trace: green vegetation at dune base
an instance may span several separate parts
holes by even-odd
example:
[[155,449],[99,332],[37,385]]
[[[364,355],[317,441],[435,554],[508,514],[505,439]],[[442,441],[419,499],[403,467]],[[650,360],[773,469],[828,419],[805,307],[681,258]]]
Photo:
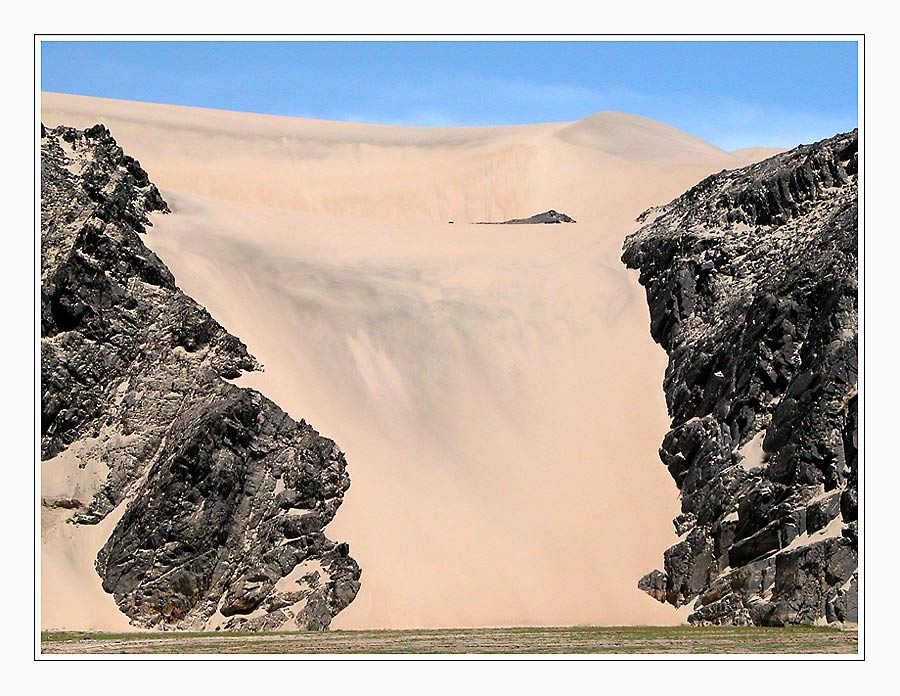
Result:
[[41,653],[180,654],[588,654],[818,654],[833,653],[854,654],[858,652],[858,631],[826,627],[796,626],[781,628],[746,627],[641,626],[637,627],[489,628],[386,630],[336,630],[321,632],[159,632],[103,633],[64,631],[50,631],[41,633]]

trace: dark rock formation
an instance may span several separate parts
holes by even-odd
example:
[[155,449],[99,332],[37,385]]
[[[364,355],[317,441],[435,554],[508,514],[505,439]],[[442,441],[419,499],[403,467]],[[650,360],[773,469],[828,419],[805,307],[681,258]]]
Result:
[[548,224],[571,223],[577,222],[567,215],[554,210],[550,210],[524,219],[513,219],[501,222],[479,222],[475,224]]
[[206,310],[180,291],[170,271],[140,240],[151,211],[168,212],[167,205],[138,162],[124,154],[106,128],[100,125],[81,131],[63,126],[41,132],[41,241],[42,459],[49,460],[71,448],[84,467],[90,457],[108,467],[108,476],[90,500],[46,500],[45,506],[74,509],[71,524],[97,524],[114,510],[121,516],[95,561],[105,589],[134,624],[147,627],[273,629],[282,626],[321,630],[356,597],[361,571],[344,544],[333,543],[323,534],[350,484],[342,452],[303,421],[296,422],[263,395],[225,381],[259,367],[242,342],[219,325]]
[[857,306],[858,237],[857,131],[781,154],[746,168],[712,175],[669,204],[646,212],[637,220],[646,224],[625,240],[623,262],[639,271],[650,309],[651,335],[670,355],[663,386],[672,423],[659,454],[681,491],[682,513],[674,522],[681,539],[663,555],[665,572],[653,571],[638,584],[653,597],[677,606],[693,603],[692,623],[776,625],[857,620]]

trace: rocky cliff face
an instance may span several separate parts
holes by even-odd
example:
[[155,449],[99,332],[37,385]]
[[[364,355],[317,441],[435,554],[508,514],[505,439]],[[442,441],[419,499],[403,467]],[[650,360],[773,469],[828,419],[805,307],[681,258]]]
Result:
[[90,494],[43,499],[44,507],[72,509],[71,525],[94,525],[114,512],[121,516],[95,562],[104,587],[135,626],[170,628],[322,629],[356,597],[361,572],[344,543],[338,544],[323,535],[350,484],[343,453],[304,421],[296,422],[263,395],[226,381],[258,366],[241,341],[227,332],[199,305],[179,290],[169,270],[140,240],[151,211],[168,212],[167,205],[138,162],[124,154],[106,128],[99,125],[84,131],[63,127],[41,131],[41,249],[42,459],[58,462],[68,456],[74,467],[106,472]]
[[682,512],[674,522],[681,539],[664,554],[664,571],[652,571],[638,585],[658,600],[677,606],[692,604],[692,624],[777,624],[857,621],[857,368],[857,226],[858,204],[857,135],[855,131],[781,154],[746,168],[712,175],[668,205],[645,212],[638,220],[645,224],[625,241],[623,262],[639,271],[650,309],[652,338],[665,349],[670,358],[663,385],[672,422],[659,454],[681,491]]

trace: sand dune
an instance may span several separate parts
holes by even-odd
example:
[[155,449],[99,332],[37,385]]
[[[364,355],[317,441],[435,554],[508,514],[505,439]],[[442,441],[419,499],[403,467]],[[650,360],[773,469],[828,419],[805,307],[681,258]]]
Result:
[[[622,240],[642,209],[666,202],[709,173],[742,165],[759,153],[727,153],[676,129],[641,117],[606,111],[574,123],[474,128],[411,128],[317,121],[88,98],[44,93],[41,116],[46,125],[106,123],[124,149],[142,162],[174,211],[157,217],[146,242],[171,268],[182,288],[246,343],[267,369],[239,380],[262,391],[297,418],[305,418],[346,450],[353,486],[329,531],[347,541],[363,568],[361,595],[335,620],[334,627],[394,627],[678,623],[682,617],[636,590],[635,583],[675,538],[670,519],[678,512],[677,490],[655,454],[667,423],[660,385],[666,359],[650,339],[643,291],[618,260]],[[570,214],[578,224],[546,226],[478,226],[467,223],[527,216],[551,208]],[[61,549],[50,533],[44,538],[44,573],[52,572]]]

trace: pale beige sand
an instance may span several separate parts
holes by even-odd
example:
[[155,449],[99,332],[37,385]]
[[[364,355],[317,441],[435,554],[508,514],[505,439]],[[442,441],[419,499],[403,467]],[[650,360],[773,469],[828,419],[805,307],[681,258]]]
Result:
[[[333,625],[342,628],[507,625],[678,623],[684,618],[636,589],[637,579],[660,563],[661,553],[675,538],[670,520],[678,513],[677,491],[656,453],[667,423],[661,385],[666,356],[650,339],[644,292],[618,259],[622,241],[642,209],[668,201],[711,172],[743,165],[747,161],[675,129],[637,116],[605,112],[575,123],[483,128],[408,128],[318,121],[44,94],[41,114],[46,125],[106,123],[125,150],[142,161],[174,212],[157,217],[146,241],[172,269],[181,287],[247,344],[267,370],[238,380],[262,391],[297,418],[305,418],[346,450],[353,484],[328,534],[347,542],[363,568],[363,590]],[[527,216],[551,208],[570,214],[578,224],[547,226],[478,226],[465,223]],[[47,540],[44,559],[61,552]]]
[[41,494],[42,498],[41,521],[41,628],[75,628],[85,630],[131,630],[126,616],[119,611],[112,596],[103,591],[100,578],[94,568],[94,560],[124,512],[123,504],[99,524],[88,526],[67,524],[74,510],[53,506],[59,499],[89,501],[106,479],[107,468],[90,452],[99,440],[89,439],[73,443],[67,450],[41,464]]

